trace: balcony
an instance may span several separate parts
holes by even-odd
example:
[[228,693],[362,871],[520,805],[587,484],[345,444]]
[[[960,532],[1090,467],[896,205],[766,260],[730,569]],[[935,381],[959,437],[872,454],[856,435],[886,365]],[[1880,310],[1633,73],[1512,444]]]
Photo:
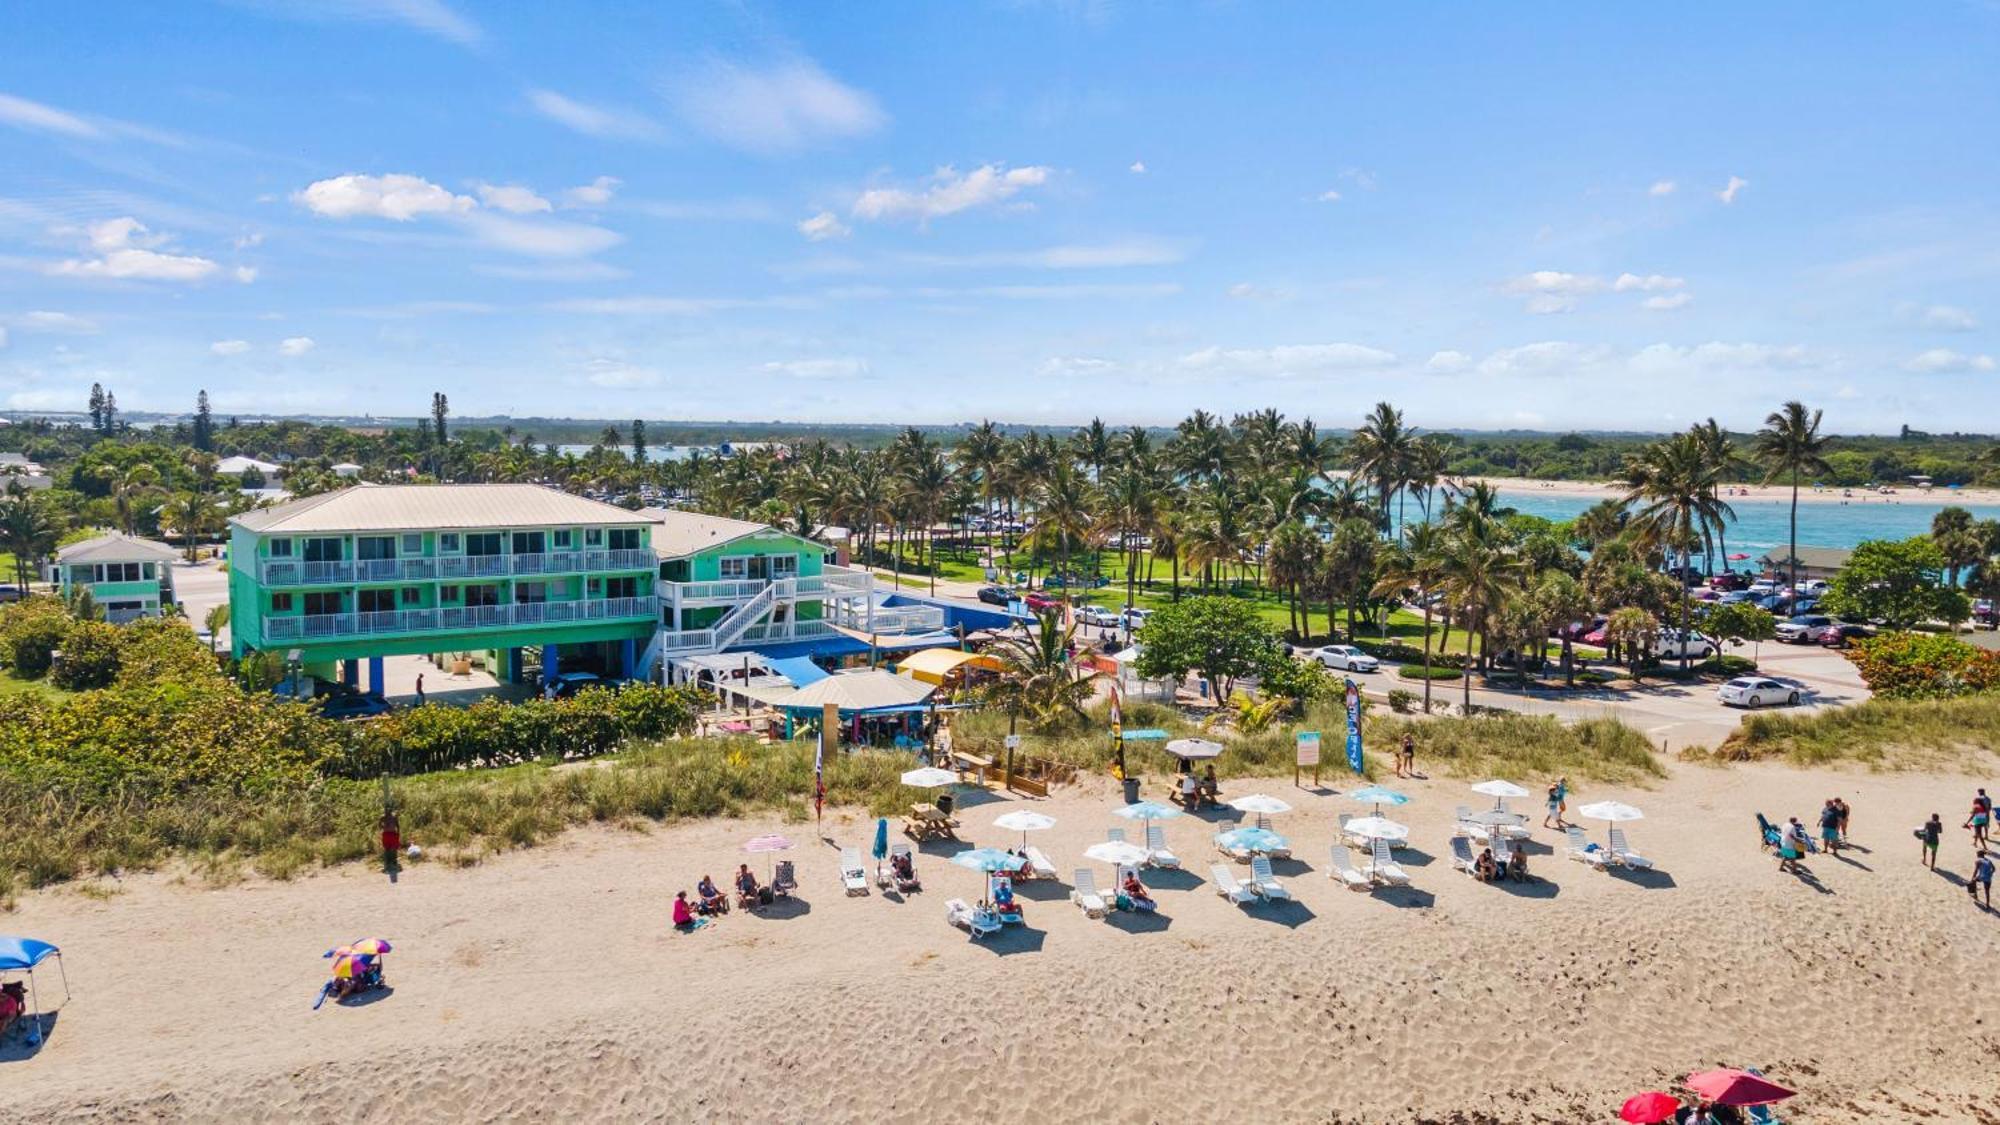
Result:
[[738,604],[754,599],[767,587],[773,588],[775,597],[781,601],[817,600],[827,596],[846,592],[822,576],[786,577],[769,580],[758,579],[659,583],[662,596],[670,605],[685,607]]
[[262,632],[264,644],[273,644],[350,637],[402,635],[607,620],[656,620],[657,599],[642,597],[565,601],[477,607],[458,607],[265,618]]
[[627,571],[652,571],[658,558],[650,549],[572,551],[503,555],[423,557],[418,558],[316,562],[269,558],[260,563],[259,574],[262,585],[285,587],[549,575]]

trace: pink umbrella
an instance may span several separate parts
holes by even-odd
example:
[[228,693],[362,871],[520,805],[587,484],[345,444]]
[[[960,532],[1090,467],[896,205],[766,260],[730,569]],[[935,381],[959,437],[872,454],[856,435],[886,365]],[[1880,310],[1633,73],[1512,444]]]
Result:
[[[794,845],[788,838],[774,833],[753,838],[744,844],[744,852],[754,854],[770,854],[791,849]],[[775,861],[773,858],[770,870],[771,878],[775,879]]]
[[1620,1110],[1620,1120],[1637,1125],[1654,1125],[1671,1120],[1682,1107],[1679,1099],[1661,1091],[1650,1091],[1628,1098]]
[[1760,1076],[1738,1069],[1725,1068],[1689,1074],[1686,1084],[1690,1090],[1716,1104],[1745,1107],[1771,1104],[1794,1096],[1794,1091],[1778,1085]]

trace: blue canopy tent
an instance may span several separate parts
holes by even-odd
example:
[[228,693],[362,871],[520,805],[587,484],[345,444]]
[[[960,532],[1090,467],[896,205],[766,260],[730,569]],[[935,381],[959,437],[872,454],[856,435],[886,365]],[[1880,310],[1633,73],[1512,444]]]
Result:
[[28,979],[29,1005],[27,1040],[30,1045],[40,1044],[42,1034],[41,1014],[35,976],[35,968],[48,958],[54,957],[62,974],[65,1003],[69,997],[69,990],[59,948],[50,943],[30,938],[0,935],[0,975],[15,972],[25,973]]

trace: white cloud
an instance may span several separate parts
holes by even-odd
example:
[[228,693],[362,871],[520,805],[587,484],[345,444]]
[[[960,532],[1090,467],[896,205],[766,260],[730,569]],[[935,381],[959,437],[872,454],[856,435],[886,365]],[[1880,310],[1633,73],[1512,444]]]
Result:
[[99,331],[98,325],[89,319],[71,314],[56,311],[36,310],[25,313],[15,321],[16,327],[28,331],[59,334],[88,335]]
[[1431,372],[1441,374],[1455,373],[1467,369],[1473,363],[1473,357],[1465,353],[1454,350],[1441,350],[1434,353],[1426,363],[1425,368]]
[[1732,174],[1729,178],[1725,187],[1716,193],[1716,197],[1724,204],[1732,204],[1742,189],[1748,186],[1748,181]]
[[782,154],[815,147],[831,141],[870,134],[880,128],[887,117],[871,95],[835,80],[809,59],[795,58],[761,68],[720,60],[695,68],[671,93],[679,112],[694,127],[726,145],[759,154]]
[[1285,289],[1261,286],[1247,282],[1240,282],[1230,286],[1226,291],[1229,298],[1241,300],[1286,300],[1291,294]]
[[527,92],[529,103],[542,116],[581,134],[605,140],[625,139],[640,140],[656,139],[663,134],[658,124],[641,114],[620,108],[599,106],[579,101],[548,89],[534,89]]
[[1960,307],[1947,305],[1920,305],[1912,303],[1905,303],[1897,308],[1898,319],[1926,330],[1960,332],[1977,330],[1979,321],[1970,311]]
[[1584,365],[1600,362],[1609,354],[1608,349],[1587,346],[1565,341],[1541,341],[1516,347],[1498,349],[1478,362],[1475,371],[1484,376],[1530,376],[1566,373]]
[[439,0],[296,0],[290,7],[276,7],[269,10],[305,18],[397,23],[451,42],[466,46],[476,45],[484,38],[480,28]]
[[664,316],[703,316],[719,311],[760,307],[789,308],[805,307],[807,302],[797,298],[718,298],[651,296],[629,296],[605,298],[580,298],[557,301],[548,306],[553,311],[606,315]]
[[1129,167],[1129,173],[1141,175],[1146,174],[1148,170],[1146,164],[1142,161],[1135,161]]
[[1601,277],[1553,270],[1539,270],[1508,279],[1502,286],[1504,292],[1516,294],[1546,294],[1570,297],[1603,291],[1606,283]]
[[584,363],[587,381],[597,386],[618,389],[652,386],[660,382],[659,372],[653,369],[638,366],[623,360],[609,357],[593,357]]
[[1180,242],[1144,236],[1104,243],[1060,245],[1031,250],[987,252],[953,255],[911,253],[898,256],[898,260],[914,265],[939,268],[996,268],[1089,269],[1171,264],[1183,260],[1186,250]]
[[232,240],[231,244],[233,248],[239,251],[254,248],[262,243],[264,236],[261,232],[250,231],[238,236]]
[[1330,189],[1321,193],[1316,197],[1317,201],[1325,203],[1335,203],[1340,201],[1343,197],[1341,193],[1337,190]]
[[529,256],[554,258],[585,257],[623,242],[622,236],[611,230],[587,224],[551,221],[526,221],[477,210],[465,216],[462,221],[468,230],[481,242],[492,247]]
[[1311,345],[1287,345],[1257,349],[1226,349],[1211,347],[1183,355],[1178,362],[1189,369],[1278,377],[1376,369],[1393,365],[1397,359],[1393,353],[1364,345],[1343,342]]
[[287,338],[281,341],[277,349],[281,355],[288,357],[297,357],[302,356],[314,349],[317,342],[310,337],[300,336]]
[[550,201],[540,196],[530,189],[519,185],[495,185],[482,182],[474,182],[473,186],[481,201],[487,206],[514,214],[524,214],[553,211]]
[[65,260],[51,265],[47,272],[61,276],[93,277],[123,280],[200,281],[215,273],[220,267],[212,260],[195,256],[164,253],[151,248],[166,245],[172,239],[151,232],[135,219],[124,217],[92,224],[87,231],[89,246],[99,254],[95,258]]
[[17,128],[57,133],[74,137],[94,139],[103,135],[101,130],[90,122],[60,109],[19,97],[0,93],[0,122]]
[[1657,292],[1681,289],[1685,284],[1685,279],[1654,274],[1642,277],[1628,272],[1620,275],[1612,284],[1613,291],[1622,292],[1634,291],[1645,292]]
[[0,326],[0,348],[5,348],[8,343],[8,329],[4,326]]
[[866,220],[913,218],[920,222],[1008,200],[1026,188],[1044,186],[1052,172],[1047,166],[1028,166],[1011,169],[989,163],[962,175],[951,166],[943,166],[931,175],[927,186],[914,191],[901,188],[875,188],[862,192],[851,209],[854,217]]
[[582,185],[566,189],[563,195],[564,204],[573,207],[590,207],[601,206],[609,202],[622,181],[613,176],[600,176],[587,185]]
[[251,349],[251,345],[248,341],[240,339],[227,339],[211,343],[209,350],[217,356],[230,356],[239,355],[247,352]]
[[1992,356],[1984,354],[1967,354],[1944,348],[1937,348],[1922,352],[1908,360],[1902,366],[1908,371],[1927,374],[1973,372],[1993,372],[1996,368],[1996,362]]
[[853,357],[826,358],[767,362],[760,367],[765,372],[803,378],[828,378],[851,377],[863,375],[869,371],[869,366],[865,359]]
[[796,224],[797,228],[808,240],[817,242],[848,237],[852,229],[845,224],[832,211],[821,211],[815,215]]
[[630,276],[630,271],[603,263],[570,261],[541,263],[529,265],[481,265],[473,267],[473,272],[489,276],[518,281],[585,282],[619,280]]
[[1656,311],[1669,311],[1683,307],[1692,301],[1692,295],[1685,292],[1652,296],[1641,302],[1641,307],[1647,310]]
[[1834,365],[1838,357],[1830,353],[1814,350],[1798,344],[1774,345],[1752,342],[1710,341],[1690,348],[1662,343],[1644,347],[1630,357],[1629,366],[1633,372],[1643,375],[1664,376],[1711,373],[1746,373],[1827,368]]
[[232,272],[233,277],[240,283],[246,284],[253,283],[259,275],[257,267],[243,266],[236,266]]
[[1657,197],[1661,197],[1673,194],[1677,188],[1676,181],[1663,179],[1655,182],[1649,187],[1648,194]]
[[1362,189],[1372,191],[1377,187],[1377,179],[1373,171],[1351,167],[1343,170],[1340,175]]
[[294,201],[319,215],[340,219],[362,216],[408,221],[427,214],[461,214],[471,211],[477,204],[470,197],[454,194],[442,187],[414,175],[394,173],[381,176],[349,174],[315,182],[293,195]]
[[1574,297],[1553,293],[1538,293],[1529,297],[1523,306],[1525,311],[1534,315],[1547,315],[1573,312],[1577,303]]
[[1041,373],[1048,376],[1065,377],[1097,375],[1107,374],[1117,369],[1119,365],[1116,361],[1100,357],[1078,356],[1059,356],[1046,359],[1040,367]]

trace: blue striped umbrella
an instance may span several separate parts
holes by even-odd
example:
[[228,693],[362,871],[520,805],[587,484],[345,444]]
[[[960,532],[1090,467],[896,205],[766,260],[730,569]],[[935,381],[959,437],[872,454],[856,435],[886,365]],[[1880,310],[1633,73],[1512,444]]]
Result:
[[1289,849],[1289,842],[1285,837],[1268,829],[1253,827],[1240,827],[1217,834],[1213,840],[1218,846],[1227,850],[1240,850],[1265,853]]
[[1372,784],[1348,793],[1349,798],[1358,802],[1373,804],[1378,814],[1382,805],[1399,806],[1407,803],[1412,799],[1401,792],[1378,785]]
[[1167,820],[1184,815],[1182,810],[1174,806],[1160,802],[1148,800],[1126,805],[1113,811],[1113,815],[1130,820],[1136,819],[1148,822],[1152,820]]
[[997,848],[982,847],[959,852],[950,858],[950,862],[960,866],[989,873],[1018,871],[1027,863],[1022,857]]

